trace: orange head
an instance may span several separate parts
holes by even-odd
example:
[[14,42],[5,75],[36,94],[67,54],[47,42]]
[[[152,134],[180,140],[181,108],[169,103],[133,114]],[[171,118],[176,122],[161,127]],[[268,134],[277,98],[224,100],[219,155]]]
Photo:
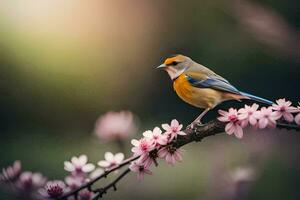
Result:
[[182,55],[177,55],[166,59],[164,62],[164,63],[157,67],[163,69],[168,72],[169,75],[172,80],[176,79],[179,76],[186,70],[190,67],[193,61],[192,60],[192,59],[186,56]]

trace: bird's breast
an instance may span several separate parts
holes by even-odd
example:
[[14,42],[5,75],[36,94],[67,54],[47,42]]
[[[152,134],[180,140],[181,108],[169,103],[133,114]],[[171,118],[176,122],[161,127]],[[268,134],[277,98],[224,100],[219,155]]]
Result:
[[175,81],[174,79],[173,85],[174,89],[179,97],[186,102],[196,107],[203,108],[212,108],[222,102],[222,96],[223,94],[219,91],[213,89],[207,88],[198,88],[191,85],[186,78],[185,74],[181,74]]

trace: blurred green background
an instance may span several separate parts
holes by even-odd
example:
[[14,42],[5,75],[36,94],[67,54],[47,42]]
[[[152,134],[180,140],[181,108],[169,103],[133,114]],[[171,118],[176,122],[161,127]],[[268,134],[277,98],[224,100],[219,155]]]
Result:
[[[207,66],[226,78],[239,89],[273,100],[284,97],[296,103],[300,100],[299,86],[300,74],[300,28],[299,1],[268,0],[246,1],[237,0],[143,1],[134,0],[114,1],[71,1],[49,0],[34,1],[0,0],[0,121],[1,135],[0,144],[1,168],[17,159],[21,160],[25,169],[41,172],[51,178],[61,178],[67,174],[63,170],[63,161],[74,155],[87,154],[92,162],[102,160],[104,151],[118,152],[118,148],[115,144],[101,142],[92,134],[95,122],[98,116],[110,110],[130,110],[138,115],[141,123],[139,134],[146,130],[175,118],[185,125],[196,117],[200,111],[182,102],[173,91],[171,82],[165,73],[154,69],[168,56],[179,53],[186,55]],[[239,166],[252,165],[260,171],[261,176],[251,189],[250,199],[300,199],[298,187],[300,183],[299,134],[292,131],[271,131],[260,133],[253,133],[249,130],[241,141],[225,135],[208,138],[200,144],[192,144],[184,148],[184,162],[175,167],[163,166],[155,169],[155,176],[147,177],[144,182],[138,183],[132,175],[120,183],[118,192],[108,194],[104,199],[223,199],[211,194],[219,192],[214,188],[215,170],[225,172]],[[0,199],[14,199],[4,191],[0,195]],[[219,107],[240,106],[235,101]],[[215,111],[209,114],[208,119],[217,116]],[[213,170],[220,165],[225,168]]]

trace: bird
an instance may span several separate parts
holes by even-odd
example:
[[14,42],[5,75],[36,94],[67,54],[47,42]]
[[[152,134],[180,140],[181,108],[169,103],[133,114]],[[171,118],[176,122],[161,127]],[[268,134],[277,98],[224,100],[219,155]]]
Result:
[[235,87],[227,80],[210,69],[194,61],[190,58],[180,54],[167,58],[161,65],[155,68],[165,70],[173,82],[173,87],[178,96],[184,101],[189,104],[193,106],[204,110],[191,124],[191,129],[196,124],[203,125],[202,118],[211,110],[223,102],[231,100],[235,100],[240,101],[246,99],[251,100],[268,105],[272,105],[273,102],[263,98],[243,92],[242,92]]

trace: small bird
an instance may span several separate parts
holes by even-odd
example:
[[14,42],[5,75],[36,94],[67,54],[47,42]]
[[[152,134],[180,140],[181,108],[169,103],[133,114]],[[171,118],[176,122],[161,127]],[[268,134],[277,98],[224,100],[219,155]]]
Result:
[[269,105],[273,105],[273,102],[250,94],[242,92],[237,89],[232,85],[227,80],[206,67],[194,61],[190,58],[186,56],[182,55],[176,55],[176,56],[168,58],[164,61],[165,62],[156,68],[159,69],[164,69],[169,75],[173,82],[173,87],[177,94],[182,100],[191,105],[204,110],[196,119],[192,124],[192,129],[195,124],[202,124],[201,120],[205,114],[218,105],[224,101],[233,100],[241,101],[243,99],[250,99],[262,103]]

